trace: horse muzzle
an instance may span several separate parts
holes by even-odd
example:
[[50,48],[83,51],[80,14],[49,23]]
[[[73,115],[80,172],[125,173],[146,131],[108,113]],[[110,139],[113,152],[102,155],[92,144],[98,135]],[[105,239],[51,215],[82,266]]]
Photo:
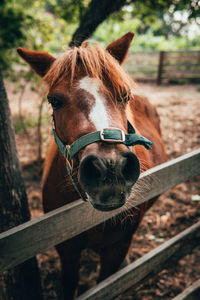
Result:
[[[112,153],[108,152],[111,156],[106,159],[104,155],[100,156],[92,155],[88,155],[82,160],[79,172],[79,181],[83,188],[83,190],[77,185],[76,180],[73,175],[73,168],[71,161],[79,152],[81,150],[86,149],[91,145],[99,144],[110,145],[122,145],[129,148],[136,145],[143,145],[147,150],[151,149],[152,142],[139,134],[137,134],[131,123],[127,120],[128,134],[125,134],[123,130],[111,127],[102,129],[103,130],[88,133],[75,140],[71,145],[65,144],[59,137],[56,132],[55,121],[53,115],[53,132],[56,144],[66,160],[66,168],[75,190],[84,202],[88,200],[88,194],[94,207],[103,210],[111,210],[123,205],[125,201],[127,193],[139,177],[140,168],[138,159],[134,154],[129,151],[124,152],[120,155],[116,155],[114,160]],[[102,206],[102,202],[108,202],[108,200],[102,200],[106,197],[101,195],[105,188],[105,186],[109,186],[110,191],[119,186],[121,196],[117,197],[118,201],[110,192],[108,199],[112,199],[111,203]]]
[[116,155],[114,159],[103,156],[104,155],[99,156],[91,154],[83,158],[80,164],[78,178],[80,183],[82,187],[87,193],[90,201],[94,208],[103,211],[108,211],[116,209],[124,205],[130,193],[131,189],[137,180],[139,176],[140,172],[140,166],[139,162],[137,158],[132,152],[129,151],[124,153]]

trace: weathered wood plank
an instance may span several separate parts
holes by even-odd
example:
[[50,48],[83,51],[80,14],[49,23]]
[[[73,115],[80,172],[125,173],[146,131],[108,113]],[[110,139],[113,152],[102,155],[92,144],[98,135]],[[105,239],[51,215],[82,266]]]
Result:
[[[102,299],[107,300],[112,299],[117,296],[124,292],[130,288],[133,288],[140,282],[148,276],[158,273],[163,267],[163,265],[177,253],[180,258],[180,253],[187,243],[190,246],[186,249],[189,251],[200,243],[200,220],[199,222],[177,235],[173,238],[163,244],[129,265],[111,276],[77,298],[77,300],[100,300]],[[184,255],[186,254],[184,251]]]
[[180,75],[176,74],[165,74],[164,72],[163,77],[163,81],[164,79],[167,80],[185,80],[196,79],[200,79],[200,75],[198,74],[192,74],[194,75],[188,74],[178,74]]
[[[184,80],[199,79],[199,75],[200,55],[200,50],[179,50],[177,51],[166,51],[162,52],[156,51],[139,51],[130,53],[124,66],[126,71],[128,71],[135,79],[143,81],[155,81],[160,82],[161,75],[165,81],[169,79],[173,79],[177,80],[184,79]],[[163,62],[163,68],[161,68],[162,64],[159,63],[159,55],[161,58],[164,54],[164,60],[160,59],[160,62]],[[154,72],[156,74],[154,77]],[[148,67],[151,65],[151,68]]]
[[159,52],[161,51],[150,50],[147,50],[143,51],[136,51],[130,52],[130,55],[143,55],[147,54],[151,55],[155,55],[159,56]]
[[126,69],[126,70],[130,73],[128,74],[133,73],[137,78],[138,74],[144,74],[145,76],[149,76],[147,75],[151,76],[153,75],[155,76],[157,75],[157,71],[156,69],[154,70],[147,70],[137,69],[133,70],[129,69],[130,70]]
[[171,76],[182,76],[186,75],[184,76],[188,75],[186,76],[198,75],[200,78],[200,65],[199,68],[194,69],[196,70],[184,70],[178,69],[164,70],[163,73],[168,76],[170,77]]
[[143,72],[144,71],[157,71],[157,69],[158,65],[151,65],[153,64],[149,65],[148,63],[146,64],[140,65],[142,64],[140,64],[131,63],[125,66],[125,70],[134,70],[134,72],[137,71]]
[[193,50],[189,51],[179,50],[177,51],[166,51],[167,55],[167,56],[171,58],[172,57],[196,57],[197,55],[197,58],[200,54],[200,51],[196,50],[195,52],[195,50],[191,51]]
[[198,62],[200,58],[200,54],[195,56],[191,55],[185,55],[185,56],[181,54],[179,55],[181,56],[169,56],[167,52],[167,58],[166,56],[165,61],[166,61],[170,62],[169,61],[173,62],[176,61],[178,62],[181,61],[179,62],[184,61],[192,61],[192,62],[196,61]]
[[[158,65],[159,57],[158,53],[156,56],[152,56],[152,54],[143,54],[138,53],[137,55],[135,54],[130,54],[127,59],[125,63],[125,65],[128,63],[134,62],[135,63],[141,63],[141,64],[150,62],[152,64]],[[167,51],[166,53],[165,51],[166,56],[164,61],[169,63],[170,62],[174,63],[175,61],[180,62],[188,61],[195,62],[193,61],[199,62],[200,56],[200,54],[195,56],[191,55],[192,54],[188,55],[182,56],[182,54],[174,56],[169,56]]]
[[[136,66],[139,67],[143,67],[147,66],[148,68],[148,64],[151,64],[152,67],[154,67],[158,66],[158,57],[156,57],[151,60],[150,61],[150,56],[148,57],[149,56],[142,57],[142,55],[140,59],[140,57],[131,57],[131,59],[127,59],[124,65],[125,68],[130,65],[134,67]],[[143,57],[143,61],[142,59]]]
[[171,300],[199,300],[200,298],[200,279],[196,281],[190,286],[181,293]]
[[197,61],[191,62],[191,60],[186,60],[188,61],[175,62],[177,61],[173,62],[169,61],[170,62],[165,62],[164,67],[169,69],[172,68],[184,67],[195,68],[200,67],[200,63],[198,64],[195,62]]
[[137,81],[141,82],[145,81],[149,81],[150,83],[150,81],[154,82],[155,81],[157,77],[155,76],[158,74],[156,74],[153,76],[149,75],[151,74],[147,75],[143,74],[135,75],[135,73],[133,72],[129,72],[129,74],[135,76],[133,77],[137,79]]
[[[123,209],[118,209],[112,212],[103,213],[93,209],[90,203],[85,203],[79,200],[70,204],[48,213],[38,218],[18,226],[6,232],[0,234],[0,273],[23,262],[31,257],[44,250],[48,249],[57,244],[63,241],[71,238],[90,228],[95,226],[120,213]],[[140,177],[138,182],[143,188],[143,192],[142,197],[133,200],[132,206],[136,206],[162,193],[170,188],[195,176],[200,174],[200,148],[192,152],[144,172]]]

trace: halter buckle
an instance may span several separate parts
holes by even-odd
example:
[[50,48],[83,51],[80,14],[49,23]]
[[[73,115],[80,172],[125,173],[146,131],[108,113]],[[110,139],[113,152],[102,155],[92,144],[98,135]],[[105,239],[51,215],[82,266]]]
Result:
[[[111,127],[113,128],[105,128],[100,131],[100,136],[101,140],[105,142],[116,143],[124,143],[125,141],[125,135],[124,131],[118,128]],[[106,138],[105,135],[109,133],[107,133],[103,132],[107,130],[108,132],[109,130],[111,131],[116,130],[114,131],[119,131],[121,135],[121,138],[117,139],[113,138],[115,139],[110,138]]]

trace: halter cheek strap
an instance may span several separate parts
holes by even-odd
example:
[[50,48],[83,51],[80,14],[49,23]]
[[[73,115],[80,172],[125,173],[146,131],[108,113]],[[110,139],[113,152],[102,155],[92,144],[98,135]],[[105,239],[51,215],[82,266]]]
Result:
[[71,161],[74,156],[82,149],[86,146],[95,142],[118,143],[122,143],[128,147],[139,145],[143,145],[147,150],[151,149],[152,142],[146,138],[141,135],[136,134],[135,130],[131,123],[128,120],[128,134],[125,134],[123,130],[116,128],[105,128],[100,131],[93,132],[85,135],[76,140],[70,145],[66,145],[58,136],[56,132],[55,127],[54,116],[53,119],[53,132],[56,144],[66,160],[66,166],[68,174],[70,177],[74,187],[78,193],[81,198],[85,201],[87,201],[87,195],[81,189],[77,184],[72,174],[72,166]]

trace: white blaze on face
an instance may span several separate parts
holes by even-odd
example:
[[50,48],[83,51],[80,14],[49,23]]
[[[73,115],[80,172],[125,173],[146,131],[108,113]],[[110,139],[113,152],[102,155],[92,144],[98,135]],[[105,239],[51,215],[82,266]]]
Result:
[[100,86],[99,82],[97,78],[91,78],[87,76],[80,80],[79,86],[80,88],[85,90],[95,98],[95,102],[93,106],[89,115],[89,118],[96,128],[96,130],[101,130],[105,128],[109,127],[109,119],[108,114],[105,107],[105,100],[102,96],[99,91],[100,90]]

